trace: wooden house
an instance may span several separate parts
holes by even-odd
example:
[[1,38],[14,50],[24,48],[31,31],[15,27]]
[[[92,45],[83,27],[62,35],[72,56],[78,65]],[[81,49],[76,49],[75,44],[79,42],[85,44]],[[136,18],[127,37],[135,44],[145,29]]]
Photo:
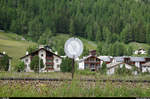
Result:
[[145,72],[145,70],[144,66],[147,67],[146,65],[143,65],[148,62],[150,62],[150,58],[146,57],[148,58],[140,57],[134,57],[128,56],[124,56],[122,57],[114,57],[111,63],[107,65],[108,70],[108,74],[114,74],[115,70],[114,72],[114,68],[116,68],[116,67],[121,65],[119,64],[125,64],[126,66],[126,68],[131,69],[132,69],[133,66],[135,66],[140,69],[141,72]]
[[79,65],[79,68],[80,70],[89,69],[92,71],[96,71],[100,69],[102,66],[102,65],[104,61],[107,65],[108,64],[112,61],[111,56],[99,56],[99,58],[96,54],[96,50],[91,50],[90,52],[89,50],[89,55],[85,57],[84,57],[78,61]]
[[60,65],[62,61],[62,58],[58,55],[57,54],[57,53],[52,52],[50,49],[42,47],[39,48],[39,49],[31,53],[28,53],[27,51],[26,55],[20,58],[25,64],[26,65],[25,70],[27,72],[32,72],[34,71],[30,69],[30,64],[32,60],[33,56],[38,55],[40,59],[42,59],[44,64],[44,68],[41,68],[40,71],[43,72],[59,71],[60,71]]
[[89,69],[92,71],[95,71],[99,69],[100,67],[101,62],[99,58],[98,58],[96,54],[96,50],[91,50],[90,52],[89,50],[89,55],[85,57],[82,58],[84,59],[80,59],[79,62],[79,68],[80,70]]

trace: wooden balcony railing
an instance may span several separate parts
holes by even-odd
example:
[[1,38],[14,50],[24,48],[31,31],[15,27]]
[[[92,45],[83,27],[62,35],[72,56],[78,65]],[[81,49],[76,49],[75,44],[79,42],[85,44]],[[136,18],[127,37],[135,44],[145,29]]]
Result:
[[100,63],[100,61],[85,61],[85,63]]
[[46,65],[50,64],[53,65],[55,63],[51,62],[46,62]]
[[46,57],[46,59],[53,59],[53,57]]

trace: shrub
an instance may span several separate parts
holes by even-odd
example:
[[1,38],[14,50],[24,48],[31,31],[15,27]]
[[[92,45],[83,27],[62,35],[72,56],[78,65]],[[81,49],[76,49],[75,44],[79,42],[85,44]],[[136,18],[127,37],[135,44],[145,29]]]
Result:
[[62,62],[60,68],[62,72],[72,72],[72,59],[70,59],[67,57],[63,59],[62,58]]
[[132,67],[132,72],[138,71],[137,72],[139,75],[141,73],[139,68],[134,65]]
[[4,55],[0,60],[0,69],[3,70],[8,71],[9,67],[9,57],[6,55]]
[[101,74],[106,74],[107,70],[107,67],[105,61],[104,63],[103,61],[102,66],[99,71],[100,71]]
[[19,61],[16,67],[17,72],[19,72],[24,71],[25,67],[25,66],[24,62],[20,61]]
[[125,65],[124,63],[122,68],[121,69],[119,65],[118,67],[115,71],[115,74],[120,75],[125,75],[123,76],[127,75],[131,75],[132,74],[132,70],[127,69],[125,66]]
[[[30,64],[31,71],[32,70],[36,71],[34,72],[39,72],[39,58],[36,54],[36,56],[34,56]],[[44,60],[40,59],[40,68],[43,68],[44,66],[43,61]]]
[[116,67],[115,69],[115,73],[116,75],[120,75],[121,73],[121,69],[119,64],[117,69]]

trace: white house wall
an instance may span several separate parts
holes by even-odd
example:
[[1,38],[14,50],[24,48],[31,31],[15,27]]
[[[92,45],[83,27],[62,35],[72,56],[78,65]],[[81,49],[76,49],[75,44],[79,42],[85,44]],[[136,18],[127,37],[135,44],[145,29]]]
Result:
[[8,71],[11,71],[11,59],[9,59],[9,67]]
[[[46,68],[46,51],[44,50],[40,50],[38,53],[39,58],[43,60],[44,68]],[[44,54],[43,55],[43,56],[40,55]]]
[[84,61],[80,61],[79,64],[79,70],[84,70]]
[[104,61],[101,60],[100,63],[100,65],[101,67]]
[[150,67],[142,67],[142,72],[147,72],[147,69],[150,73]]
[[[54,59],[53,61],[54,65],[53,64],[54,68],[54,71],[60,71],[60,66],[62,62],[62,59],[57,56],[53,55]],[[58,61],[55,60],[59,59],[58,60]]]
[[[30,56],[28,56],[22,59],[23,63],[24,62],[26,66],[25,71],[28,72],[32,72],[34,71],[30,69],[30,66],[31,60]],[[29,61],[26,61],[27,60]]]
[[140,68],[140,62],[135,62],[135,66],[139,68]]

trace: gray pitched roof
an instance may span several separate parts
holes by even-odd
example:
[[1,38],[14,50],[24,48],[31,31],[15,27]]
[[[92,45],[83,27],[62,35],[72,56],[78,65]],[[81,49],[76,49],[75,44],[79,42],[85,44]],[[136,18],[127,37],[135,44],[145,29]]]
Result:
[[108,56],[99,56],[98,58],[104,61],[109,62],[111,61],[110,57]]
[[142,65],[143,66],[148,66],[149,67],[150,66],[150,62],[148,62]]
[[124,58],[122,57],[115,57],[113,58],[117,61],[115,62],[123,62],[124,60]]
[[36,53],[41,50],[44,50],[50,53],[51,53],[56,56],[60,58],[63,58],[61,56],[57,55],[53,52],[49,50],[44,48],[39,48],[41,49],[37,49],[37,50],[30,53],[29,54],[22,57],[19,59],[22,59],[34,53]]
[[6,54],[4,54],[0,52],[0,57],[4,57],[2,56],[6,55],[10,58],[8,59],[12,59],[12,57],[10,57]]
[[139,61],[140,62],[144,62],[145,60],[145,58],[143,57],[130,57],[130,61],[136,62]]
[[4,55],[4,54],[0,52],[0,55]]
[[86,56],[81,59],[79,59],[79,62],[81,62],[85,60],[86,59],[92,55],[87,55],[89,56]]
[[0,57],[3,57],[2,53],[1,55],[0,53]]

